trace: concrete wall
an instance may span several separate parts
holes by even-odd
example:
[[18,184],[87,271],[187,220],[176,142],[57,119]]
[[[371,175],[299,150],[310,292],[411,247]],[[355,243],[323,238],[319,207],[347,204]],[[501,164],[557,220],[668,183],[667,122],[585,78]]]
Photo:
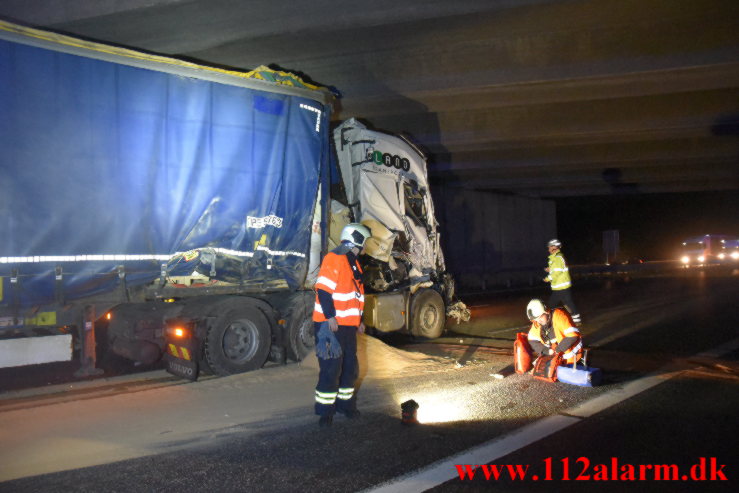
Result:
[[481,191],[456,189],[442,186],[433,191],[438,220],[441,224],[443,246],[448,270],[454,275],[460,292],[471,292],[508,286],[540,283],[548,254],[545,243],[556,236],[556,210],[554,201]]

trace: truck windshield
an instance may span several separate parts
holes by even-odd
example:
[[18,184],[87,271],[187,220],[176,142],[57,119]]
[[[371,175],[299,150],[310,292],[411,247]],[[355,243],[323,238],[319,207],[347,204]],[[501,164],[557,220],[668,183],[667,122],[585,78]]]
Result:
[[408,181],[404,181],[404,194],[406,215],[413,219],[416,224],[420,226],[425,226],[427,222],[427,213],[423,198],[424,191],[419,189],[418,184],[413,180]]

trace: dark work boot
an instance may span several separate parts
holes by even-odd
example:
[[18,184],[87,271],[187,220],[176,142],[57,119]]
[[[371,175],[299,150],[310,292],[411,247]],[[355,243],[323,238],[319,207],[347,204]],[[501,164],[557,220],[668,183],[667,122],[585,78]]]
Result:
[[332,416],[321,416],[319,420],[319,427],[324,428],[330,427],[332,424]]

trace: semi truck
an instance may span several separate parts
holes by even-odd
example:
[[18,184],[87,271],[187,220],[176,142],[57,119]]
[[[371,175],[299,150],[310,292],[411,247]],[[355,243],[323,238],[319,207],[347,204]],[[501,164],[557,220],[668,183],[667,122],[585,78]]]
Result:
[[688,238],[683,241],[681,245],[681,255],[680,260],[684,267],[696,266],[720,263],[737,259],[739,255],[733,255],[737,241],[736,237],[728,235],[707,234],[705,235]]
[[95,372],[95,345],[103,341],[110,351],[135,363],[152,364],[164,357],[170,372],[195,380],[202,370],[222,376],[257,369],[268,361],[300,360],[313,349],[314,284],[322,256],[337,243],[342,226],[359,220],[373,231],[363,262],[367,290],[364,323],[380,332],[405,331],[419,337],[434,338],[442,334],[448,315],[464,321],[470,313],[456,298],[453,279],[445,269],[423,152],[406,138],[377,131],[352,118],[331,129],[332,92],[288,72],[261,67],[246,73],[81,39],[0,21],[0,120],[2,233],[0,237],[0,366],[10,366],[68,360],[79,354],[82,374]]

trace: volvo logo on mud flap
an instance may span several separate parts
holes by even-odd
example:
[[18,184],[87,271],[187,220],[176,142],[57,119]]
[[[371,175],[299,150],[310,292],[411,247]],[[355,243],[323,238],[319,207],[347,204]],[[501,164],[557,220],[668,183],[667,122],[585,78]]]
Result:
[[374,151],[371,156],[367,157],[377,165],[383,165],[389,168],[392,167],[399,170],[403,170],[407,172],[410,170],[410,161],[406,158],[388,153],[384,153],[380,151]]
[[189,368],[183,365],[174,362],[170,362],[170,368],[171,368],[178,373],[184,375],[189,376],[193,376],[194,374],[194,370],[193,368]]
[[199,372],[197,363],[195,362],[176,359],[170,355],[165,355],[167,362],[167,371],[172,374],[193,381],[195,381],[198,377]]

